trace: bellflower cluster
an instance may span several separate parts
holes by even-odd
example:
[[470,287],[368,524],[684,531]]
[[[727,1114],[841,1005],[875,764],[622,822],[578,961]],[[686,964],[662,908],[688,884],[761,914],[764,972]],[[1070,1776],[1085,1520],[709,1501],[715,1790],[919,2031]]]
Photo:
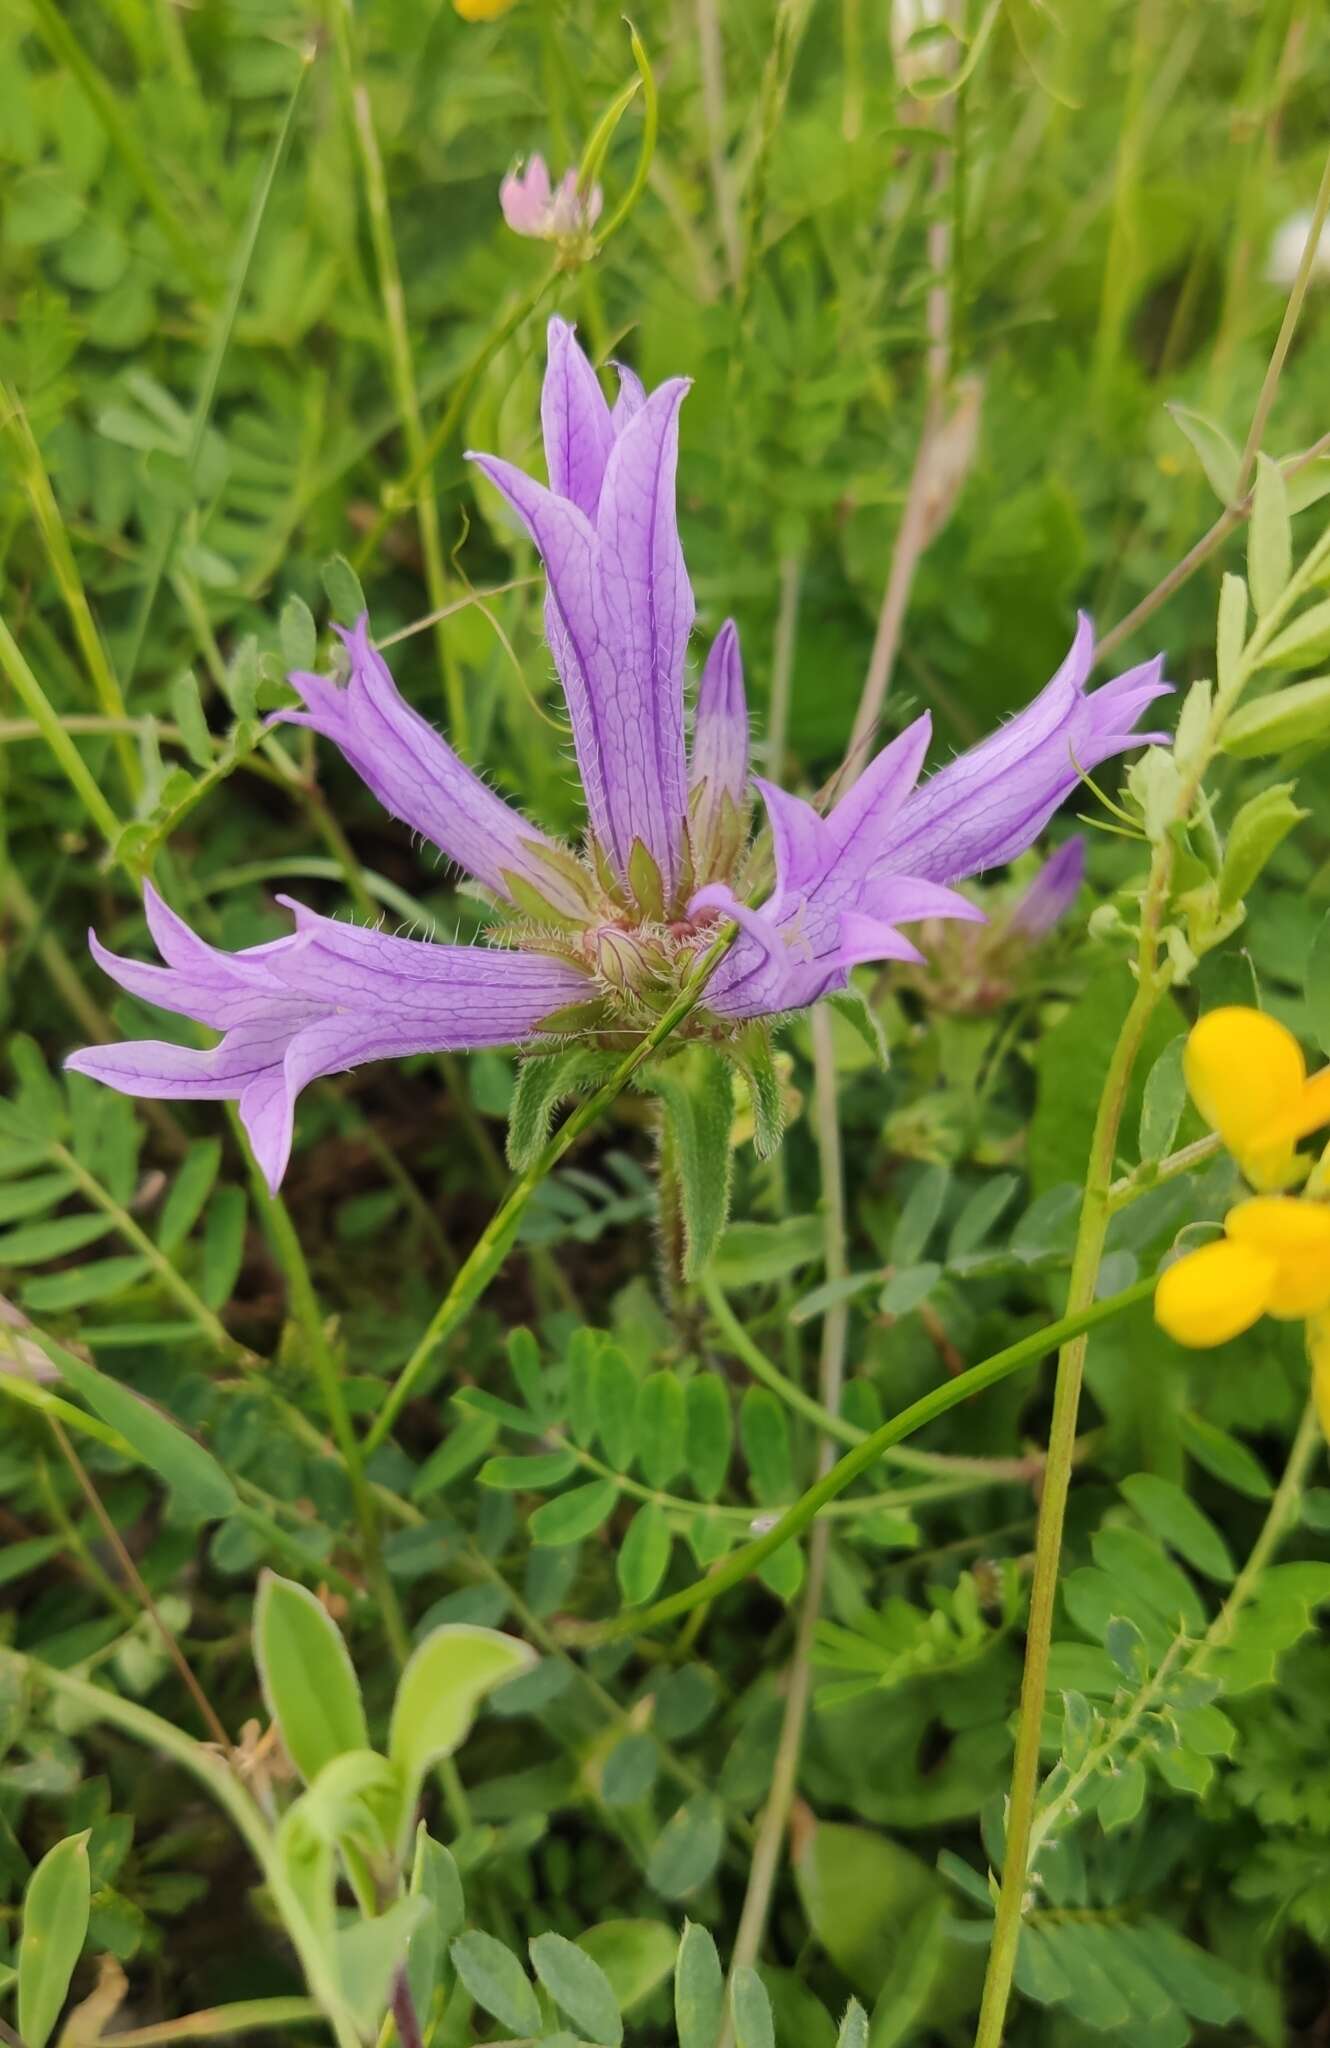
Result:
[[[1085,771],[1148,737],[1133,731],[1148,704],[1166,690],[1156,659],[1088,692],[1094,635],[1083,616],[1067,659],[1038,699],[999,731],[919,785],[931,727],[924,715],[882,750],[828,813],[749,773],[747,712],[737,631],[723,624],[704,663],[689,738],[683,676],[695,609],[674,512],[679,413],[688,385],[674,378],[651,393],[624,367],[612,407],[567,323],[552,320],[542,402],[547,484],[493,455],[473,458],[523,522],[545,562],[547,636],[566,696],[590,826],[581,854],[555,842],[492,791],[402,698],[362,619],[345,641],[344,676],[292,675],[304,708],[277,714],[332,741],[390,813],[424,835],[478,882],[496,907],[491,945],[459,946],[412,940],[332,920],[292,903],[293,933],[232,955],[205,944],[149,890],[144,906],[164,967],[115,957],[92,940],[98,961],[130,993],[222,1033],[210,1051],[150,1040],[82,1051],[69,1064],[130,1095],[235,1099],[266,1178],[276,1188],[289,1157],[295,1096],[310,1080],[381,1057],[505,1044],[552,1049],[574,1034],[622,1046],[658,1021],[727,919],[740,930],[683,1029],[723,1047],[757,1020],[803,1008],[844,987],[856,962],[922,958],[898,927],[937,918],[981,919],[983,913],[951,885],[1026,850]],[[749,782],[760,791],[770,826],[775,885],[755,908],[762,849],[748,849]]]

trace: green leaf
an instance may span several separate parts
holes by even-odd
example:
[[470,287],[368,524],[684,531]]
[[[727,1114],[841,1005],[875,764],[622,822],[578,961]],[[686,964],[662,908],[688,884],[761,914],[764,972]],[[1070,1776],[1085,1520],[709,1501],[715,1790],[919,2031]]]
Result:
[[889,1252],[890,1263],[897,1268],[913,1266],[919,1262],[942,1212],[951,1178],[950,1169],[944,1165],[930,1165],[921,1169],[913,1183],[890,1241]]
[[1303,670],[1315,666],[1330,654],[1330,600],[1319,603],[1302,612],[1270,642],[1259,658],[1262,670]]
[[846,989],[830,993],[824,1000],[851,1026],[883,1071],[890,1067],[890,1052],[880,1018],[859,987],[852,983]]
[[616,1571],[623,1599],[629,1606],[643,1604],[654,1595],[667,1569],[672,1545],[671,1530],[662,1509],[654,1503],[644,1503],[633,1517],[616,1556]]
[[1144,1087],[1139,1126],[1139,1155],[1142,1162],[1155,1162],[1165,1157],[1172,1149],[1188,1098],[1182,1063],[1187,1034],[1180,1034],[1166,1045],[1149,1070]]
[[724,1980],[714,1939],[704,1926],[685,1920],[675,1968],[674,2006],[678,2048],[715,2048],[723,2020]]
[[1291,782],[1270,787],[1249,800],[1238,810],[1229,832],[1219,879],[1219,903],[1222,910],[1231,910],[1242,901],[1287,833],[1308,814],[1293,801]]
[[1222,578],[1217,618],[1217,639],[1216,643],[1218,696],[1221,702],[1228,702],[1240,682],[1240,667],[1245,639],[1247,616],[1247,587],[1242,577],[1229,573]]
[[482,1458],[498,1434],[500,1424],[490,1415],[467,1415],[463,1412],[460,1419],[450,1423],[443,1440],[416,1474],[411,1486],[412,1499],[420,1501],[432,1493],[441,1493],[459,1476]]
[[1107,1833],[1130,1824],[1143,1808],[1147,1781],[1147,1773],[1144,1764],[1134,1758],[1121,1764],[1104,1782],[1095,1809],[1101,1828]]
[[372,2038],[382,2020],[389,2001],[394,1974],[406,1958],[410,1942],[429,1912],[428,1902],[422,1897],[399,1899],[376,1916],[363,1918],[337,1930],[333,1938],[333,1956],[343,1995],[364,2038]]
[[525,1059],[519,1067],[509,1111],[506,1155],[514,1171],[522,1171],[532,1164],[548,1140],[555,1111],[564,1099],[579,1092],[581,1084],[595,1072],[595,1061],[579,1046],[553,1053]]
[[320,574],[334,620],[343,625],[353,626],[368,609],[359,579],[351,565],[341,554],[335,554],[322,566]]
[[170,687],[169,699],[173,717],[178,727],[190,760],[200,769],[209,769],[213,762],[213,743],[202,705],[198,682],[191,670],[185,669],[175,677]]
[[823,1258],[824,1244],[822,1221],[816,1214],[788,1217],[775,1224],[748,1223],[730,1224],[717,1251],[713,1268],[714,1276],[723,1290],[786,1280],[793,1271]]
[[0,1268],[17,1269],[40,1264],[71,1254],[107,1236],[115,1228],[113,1219],[99,1212],[54,1218],[0,1233]]
[[681,1806],[664,1826],[652,1846],[647,1867],[647,1881],[660,1896],[670,1899],[682,1898],[697,1890],[711,1875],[718,1863],[724,1839],[724,1812],[718,1800],[708,1793],[698,1793]]
[[608,1461],[617,1471],[626,1471],[632,1463],[635,1447],[638,1381],[622,1350],[616,1345],[604,1345],[595,1363],[593,1378],[595,1391],[598,1433]]
[[72,1175],[59,1171],[32,1175],[0,1187],[0,1224],[8,1224],[39,1214],[54,1207],[78,1185]]
[[530,1517],[529,1527],[532,1543],[553,1547],[580,1542],[601,1526],[615,1506],[619,1490],[612,1480],[594,1480],[542,1504]]
[[869,2048],[869,2035],[868,2016],[858,2001],[852,1998],[845,2011],[837,2037],[836,2048]]
[[470,1930],[452,1941],[450,1955],[460,1981],[472,1998],[516,2038],[529,2038],[542,2033],[541,2011],[535,1990],[517,1958],[500,1941],[482,1931]]
[[764,1387],[750,1386],[745,1392],[740,1409],[740,1437],[754,1497],[763,1505],[788,1503],[795,1494],[788,1422],[785,1410],[775,1395]]
[[774,2020],[769,1997],[756,1970],[748,1966],[738,1966],[732,1973],[730,1996],[735,2048],[775,2048]]
[[425,1899],[429,1911],[412,1934],[407,1957],[407,1977],[415,2009],[427,2031],[436,1994],[444,1983],[448,1944],[462,1930],[465,1920],[465,1903],[460,1875],[450,1850],[433,1840],[422,1821],[417,1827],[409,1893]]
[[1236,1571],[1225,1540],[1205,1512],[1175,1483],[1153,1473],[1137,1473],[1120,1482],[1123,1495],[1161,1539],[1201,1573],[1224,1584],[1232,1580]]
[[419,1787],[431,1765],[456,1751],[468,1733],[480,1702],[490,1690],[534,1665],[537,1657],[528,1645],[502,1632],[463,1623],[450,1623],[433,1630],[414,1651],[399,1679],[390,1722],[388,1752],[403,1785],[403,1821],[411,1820]]
[[220,1169],[222,1151],[220,1139],[206,1138],[192,1143],[179,1170],[175,1176],[163,1207],[158,1229],[158,1243],[161,1250],[170,1254],[185,1240],[201,1213]]
[[1225,725],[1222,736],[1223,749],[1232,756],[1245,759],[1276,755],[1330,736],[1330,676],[1322,676],[1289,687],[1239,707]]
[[247,1200],[242,1188],[227,1185],[217,1189],[209,1203],[204,1232],[200,1294],[210,1308],[218,1310],[229,1300],[243,1261],[247,1215]]
[[779,1149],[783,1136],[786,1117],[785,1098],[775,1064],[770,1027],[759,1021],[748,1026],[729,1048],[729,1054],[745,1078],[753,1119],[753,1144],[759,1158],[768,1159]]
[[279,632],[283,662],[288,670],[313,670],[317,660],[317,629],[313,614],[303,599],[295,592],[287,598],[280,615]]
[[687,1382],[684,1392],[686,1457],[687,1471],[694,1490],[701,1500],[715,1500],[723,1488],[732,1453],[733,1431],[731,1404],[726,1384],[718,1373],[703,1369]]
[[1165,409],[1188,441],[1199,458],[1204,474],[1223,505],[1230,505],[1236,492],[1241,463],[1239,452],[1221,427],[1202,413],[1176,402],[1168,402]]
[[577,1943],[600,1967],[609,1982],[620,2012],[628,2012],[643,2001],[669,1975],[675,1959],[677,1943],[673,1930],[661,1921],[642,1918],[603,1922],[578,1936]]
[[478,1475],[478,1483],[501,1491],[545,1491],[561,1484],[577,1467],[577,1459],[571,1451],[559,1450],[526,1456],[501,1456],[488,1460]]
[[137,1284],[150,1270],[149,1260],[135,1255],[125,1255],[104,1258],[35,1279],[25,1284],[21,1297],[24,1305],[40,1313],[58,1313],[111,1299]]
[[867,1827],[817,1821],[808,1828],[794,1864],[795,1883],[813,1934],[856,1992],[873,2000],[910,1955],[917,1938],[916,1916],[924,1909],[934,1909],[940,1897],[940,1881],[932,1869],[903,1846]]
[[596,1962],[577,1945],[557,1933],[547,1932],[529,1941],[529,1952],[536,1975],[556,2004],[573,2020],[581,2036],[603,2048],[617,2048],[623,2037],[623,2027],[615,1994],[605,1973]]
[[686,1238],[684,1278],[694,1280],[709,1263],[728,1218],[733,1158],[730,1136],[733,1120],[733,1078],[731,1066],[718,1052],[703,1048],[682,1065],[650,1072],[644,1084],[661,1097],[670,1137],[668,1159],[677,1181]]
[[26,1887],[18,1952],[18,2027],[26,2048],[44,2048],[64,2004],[88,1928],[90,1895],[89,1830],[60,1840],[39,1862]]
[[59,1359],[62,1377],[104,1421],[121,1434],[139,1457],[169,1485],[181,1506],[203,1519],[219,1519],[236,1513],[241,1505],[229,1478],[212,1455],[161,1411],[150,1405],[119,1383],[62,1348]]
[[639,1388],[636,1421],[637,1459],[649,1484],[658,1489],[665,1488],[684,1463],[686,1446],[686,1399],[683,1387],[673,1371],[661,1370],[647,1376]]
[[1224,1483],[1254,1499],[1269,1499],[1273,1488],[1258,1459],[1240,1440],[1197,1415],[1185,1412],[1178,1417],[1179,1434],[1183,1446],[1197,1461]]
[[941,1277],[942,1269],[938,1263],[929,1261],[903,1268],[893,1273],[882,1289],[878,1301],[878,1309],[881,1314],[899,1318],[912,1312],[930,1295]]
[[286,1751],[307,1785],[312,1783],[327,1762],[346,1752],[369,1748],[369,1737],[359,1686],[347,1646],[333,1619],[311,1591],[266,1569],[261,1575],[254,1613],[254,1654],[269,1712],[278,1725]]
[[985,1240],[1020,1188],[1019,1176],[1012,1174],[998,1174],[985,1181],[964,1203],[949,1233],[945,1257],[949,1264],[974,1252]]
[[1263,453],[1258,455],[1247,551],[1248,580],[1258,619],[1266,614],[1282,594],[1291,575],[1292,537],[1284,477],[1278,465]]

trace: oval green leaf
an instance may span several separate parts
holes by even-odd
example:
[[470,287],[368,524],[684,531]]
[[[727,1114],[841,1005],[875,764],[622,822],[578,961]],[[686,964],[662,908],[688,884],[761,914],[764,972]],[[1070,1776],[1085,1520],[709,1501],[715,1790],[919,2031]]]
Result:
[[268,1710],[277,1724],[287,1752],[306,1784],[312,1783],[326,1763],[345,1752],[368,1749],[369,1737],[358,1682],[345,1642],[329,1614],[311,1591],[270,1571],[261,1576],[254,1617],[254,1653]]
[[18,1958],[18,2026],[26,2048],[44,2048],[65,2003],[74,1969],[82,1950],[88,1926],[90,1886],[87,1830],[58,1842],[37,1865],[26,1890]]
[[528,1950],[537,1976],[557,2005],[573,2020],[581,2036],[602,2048],[618,2048],[623,2038],[623,2026],[617,2001],[607,1976],[593,1958],[566,1938],[552,1931],[531,1939]]

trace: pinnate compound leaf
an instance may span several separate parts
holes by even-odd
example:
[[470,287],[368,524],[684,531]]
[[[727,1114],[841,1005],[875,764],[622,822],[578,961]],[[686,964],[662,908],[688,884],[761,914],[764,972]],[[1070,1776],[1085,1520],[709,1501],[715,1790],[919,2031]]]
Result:
[[529,1941],[529,1952],[536,1975],[556,2004],[574,2021],[580,2036],[602,2048],[617,2048],[623,2037],[623,2025],[614,1991],[599,1964],[579,1947],[556,1932],[547,1932]]
[[18,1956],[18,2026],[26,2048],[45,2048],[65,2001],[87,1932],[90,1904],[89,1834],[86,1830],[54,1844],[34,1870],[25,1893]]
[[347,1647],[335,1622],[313,1592],[268,1570],[261,1575],[254,1616],[254,1653],[268,1710],[279,1728],[284,1747],[306,1784],[312,1784],[325,1764],[342,1753],[369,1748],[368,1731],[357,1678]]

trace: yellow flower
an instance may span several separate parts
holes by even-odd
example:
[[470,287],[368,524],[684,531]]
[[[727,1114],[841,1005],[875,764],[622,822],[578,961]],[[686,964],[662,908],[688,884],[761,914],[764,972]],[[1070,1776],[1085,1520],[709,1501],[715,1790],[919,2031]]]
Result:
[[1184,1056],[1184,1073],[1190,1095],[1203,1119],[1217,1132],[1258,1194],[1235,1205],[1225,1217],[1223,1238],[1181,1258],[1162,1273],[1155,1291],[1155,1319],[1179,1344],[1204,1348],[1230,1341],[1267,1314],[1279,1320],[1305,1320],[1314,1399],[1323,1430],[1330,1440],[1330,1204],[1281,1192],[1298,1182],[1304,1169],[1295,1152],[1299,1140],[1330,1121],[1330,1067],[1308,1079],[1302,1049],[1287,1028],[1262,1012],[1234,1005],[1207,1013],[1190,1032]]
[[463,19],[470,22],[482,22],[495,20],[508,11],[516,4],[516,0],[453,0],[455,12]]
[[1174,1340],[1191,1347],[1208,1347],[1231,1340],[1267,1314],[1282,1320],[1298,1320],[1330,1311],[1330,1208],[1285,1196],[1262,1196],[1239,1203],[1226,1215],[1225,1237],[1181,1258],[1161,1275],[1155,1294],[1156,1319]]

